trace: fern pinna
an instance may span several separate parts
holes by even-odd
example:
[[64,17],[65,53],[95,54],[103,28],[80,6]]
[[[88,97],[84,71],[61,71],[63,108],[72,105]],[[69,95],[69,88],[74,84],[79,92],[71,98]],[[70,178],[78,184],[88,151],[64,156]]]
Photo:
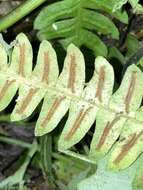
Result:
[[142,152],[143,148],[143,129],[142,125],[143,119],[143,108],[141,107],[143,83],[143,74],[137,66],[131,65],[127,70],[120,86],[117,91],[113,94],[114,78],[114,74],[113,69],[106,59],[100,56],[95,59],[95,70],[92,78],[85,86],[85,68],[84,57],[78,48],[72,44],[68,47],[63,69],[59,76],[59,73],[56,54],[49,41],[43,41],[40,46],[36,65],[32,72],[32,48],[30,42],[24,34],[19,34],[16,39],[10,61],[8,63],[7,53],[4,46],[0,44],[0,111],[6,108],[18,90],[19,94],[16,105],[11,115],[11,121],[18,121],[29,117],[44,97],[42,109],[35,128],[35,136],[41,136],[50,132],[55,128],[69,109],[69,115],[58,144],[60,150],[65,150],[70,148],[81,140],[89,130],[96,118],[96,129],[91,144],[89,156],[89,159],[98,161],[110,152],[109,156],[108,167],[113,170],[120,170],[128,167],[135,161]]

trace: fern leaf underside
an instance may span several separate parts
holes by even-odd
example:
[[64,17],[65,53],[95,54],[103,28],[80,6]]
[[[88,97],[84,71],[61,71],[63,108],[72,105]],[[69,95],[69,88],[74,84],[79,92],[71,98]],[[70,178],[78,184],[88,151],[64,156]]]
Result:
[[69,115],[58,144],[60,150],[68,149],[80,141],[89,130],[96,119],[96,129],[91,144],[89,158],[97,161],[104,157],[108,152],[110,153],[108,167],[113,170],[120,170],[126,168],[134,162],[143,151],[143,129],[142,125],[143,121],[143,107],[140,107],[143,94],[143,74],[137,66],[131,65],[127,70],[120,86],[117,91],[113,94],[114,78],[114,73],[112,67],[105,58],[98,56],[95,61],[95,68],[94,73],[90,81],[85,86],[85,68],[84,57],[78,48],[72,44],[68,47],[63,69],[59,75],[57,59],[55,51],[48,41],[43,41],[40,46],[36,65],[32,71],[32,48],[30,42],[24,34],[19,34],[16,39],[16,43],[13,49],[10,63],[8,63],[7,54],[4,47],[0,44],[0,110],[6,109],[18,90],[19,94],[16,105],[11,115],[11,121],[18,121],[26,118],[30,116],[42,99],[44,99],[43,105],[35,129],[35,136],[41,136],[50,132],[55,128],[69,109]]

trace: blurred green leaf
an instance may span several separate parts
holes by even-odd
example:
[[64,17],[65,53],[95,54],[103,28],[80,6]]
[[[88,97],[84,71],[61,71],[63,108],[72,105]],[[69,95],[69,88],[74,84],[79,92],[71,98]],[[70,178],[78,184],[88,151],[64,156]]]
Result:
[[137,52],[137,51],[141,46],[139,41],[136,37],[131,34],[128,34],[126,41],[127,50],[126,57],[126,58],[130,58],[131,56]]
[[109,52],[108,56],[109,60],[111,58],[115,58],[119,60],[124,66],[125,62],[125,58],[122,53],[118,50],[119,49],[115,47],[111,47],[110,49],[109,47]]

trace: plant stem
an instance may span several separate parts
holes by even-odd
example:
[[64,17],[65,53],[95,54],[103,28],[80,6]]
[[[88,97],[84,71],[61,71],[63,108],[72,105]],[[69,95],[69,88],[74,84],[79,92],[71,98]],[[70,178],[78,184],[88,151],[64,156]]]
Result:
[[48,184],[50,189],[55,189],[54,178],[54,176],[52,170],[52,138],[51,134],[47,134],[47,135],[40,137],[40,152],[41,164],[41,168],[46,181],[47,181]]
[[38,7],[43,3],[47,1],[48,0],[27,0],[15,9],[2,18],[0,20],[0,32],[6,29],[14,24],[22,18]]
[[98,164],[96,162],[89,159],[88,156],[85,156],[69,150],[59,150],[60,152],[65,154],[74,158],[76,158],[89,163],[92,164],[96,164],[94,165]]
[[2,136],[0,136],[0,142],[5,142],[6,143],[15,145],[20,146],[24,148],[31,148],[31,144],[30,143],[26,143],[26,142],[20,140],[14,139],[8,137]]

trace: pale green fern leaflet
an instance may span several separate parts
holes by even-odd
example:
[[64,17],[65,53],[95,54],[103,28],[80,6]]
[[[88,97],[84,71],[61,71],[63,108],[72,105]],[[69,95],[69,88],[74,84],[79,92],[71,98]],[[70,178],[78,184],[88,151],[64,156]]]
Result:
[[18,90],[19,94],[16,105],[12,113],[11,118],[12,121],[16,121],[24,119],[30,116],[40,102],[44,98],[42,109],[36,125],[35,132],[35,136],[41,136],[52,131],[56,127],[68,110],[69,110],[69,116],[59,140],[59,149],[64,150],[68,149],[80,141],[89,130],[96,119],[96,129],[91,144],[89,156],[89,159],[97,161],[105,156],[109,151],[110,153],[108,167],[114,170],[124,169],[133,163],[143,151],[143,108],[140,107],[143,94],[143,74],[137,66],[131,65],[127,70],[120,86],[117,91],[113,94],[114,76],[113,68],[105,58],[98,56],[95,61],[95,68],[93,76],[89,82],[85,86],[85,65],[84,58],[81,52],[76,46],[72,44],[68,47],[63,69],[59,76],[59,73],[56,54],[49,41],[43,41],[40,46],[36,66],[32,72],[32,48],[28,39],[24,34],[19,34],[16,39],[16,43],[13,49],[10,63],[8,63],[6,49],[0,44],[0,110],[2,110],[6,108]]

